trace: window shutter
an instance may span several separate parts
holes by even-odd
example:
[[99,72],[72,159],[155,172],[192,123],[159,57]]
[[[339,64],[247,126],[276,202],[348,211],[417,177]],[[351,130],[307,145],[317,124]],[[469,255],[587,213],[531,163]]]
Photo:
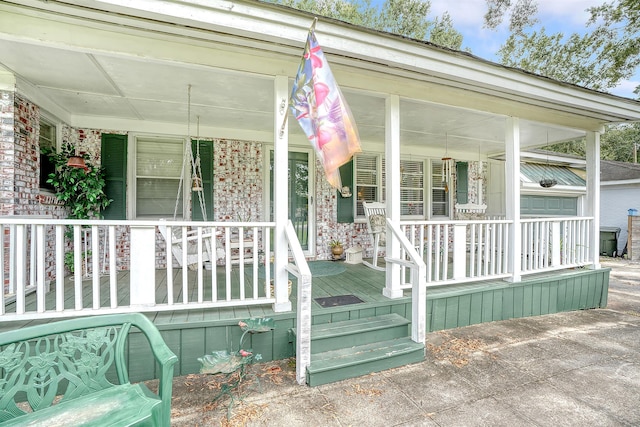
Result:
[[337,194],[337,223],[353,223],[354,219],[353,210],[353,198],[356,191],[353,185],[353,158],[349,162],[339,168],[342,184],[342,186],[348,186],[353,194],[349,197],[343,197],[338,190]]
[[464,204],[468,203],[468,162],[456,162],[456,202],[459,204]]
[[[206,207],[207,221],[213,221],[213,171],[214,167],[213,148],[213,141],[200,141],[192,140],[192,151],[195,159],[199,150],[201,169],[202,174],[204,202]],[[192,220],[197,221],[203,221],[204,219],[200,205],[198,193],[192,191]]]
[[101,143],[101,165],[104,169],[106,186],[104,190],[107,197],[112,200],[102,214],[105,219],[118,220],[126,219],[126,182],[127,160],[127,135],[106,134],[102,134]]

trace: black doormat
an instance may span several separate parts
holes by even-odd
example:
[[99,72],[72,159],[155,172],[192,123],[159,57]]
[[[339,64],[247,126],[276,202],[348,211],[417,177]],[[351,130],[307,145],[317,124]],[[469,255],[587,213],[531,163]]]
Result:
[[341,295],[339,296],[327,297],[319,298],[315,298],[315,300],[321,307],[326,308],[334,307],[352,304],[362,303],[363,301],[357,297],[353,295]]

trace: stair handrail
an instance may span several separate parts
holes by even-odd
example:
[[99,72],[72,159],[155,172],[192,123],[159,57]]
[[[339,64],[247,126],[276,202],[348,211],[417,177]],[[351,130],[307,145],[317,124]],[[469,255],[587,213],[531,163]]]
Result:
[[399,242],[401,247],[401,253],[405,254],[405,259],[385,257],[386,262],[400,265],[410,269],[412,289],[412,298],[411,339],[415,342],[424,343],[426,336],[426,264],[415,248],[398,226],[397,226],[387,217],[387,228]]
[[311,354],[311,309],[312,285],[312,276],[294,227],[290,219],[285,229],[285,234],[292,257],[292,261],[285,266],[285,269],[297,278],[297,301],[296,344],[296,376],[297,382],[301,385],[306,384],[306,372],[307,368],[310,364]]

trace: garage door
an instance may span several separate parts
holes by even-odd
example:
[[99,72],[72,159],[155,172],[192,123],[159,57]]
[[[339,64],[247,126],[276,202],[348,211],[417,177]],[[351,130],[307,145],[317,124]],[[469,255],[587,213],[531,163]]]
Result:
[[523,195],[521,198],[521,215],[532,216],[577,216],[577,197],[555,197],[547,196]]

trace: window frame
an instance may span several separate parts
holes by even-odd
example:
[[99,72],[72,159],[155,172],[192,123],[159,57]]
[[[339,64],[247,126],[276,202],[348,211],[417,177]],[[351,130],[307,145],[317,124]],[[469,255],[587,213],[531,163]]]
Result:
[[[181,155],[179,159],[181,166],[181,176],[183,180],[181,189],[182,195],[182,211],[177,212],[176,220],[187,220],[189,217],[191,203],[191,184],[190,180],[191,174],[191,164],[183,164],[187,142],[187,138],[173,135],[130,133],[128,137],[127,156],[129,160],[127,164],[127,203],[127,219],[134,220],[138,219],[143,220],[147,219],[152,220],[162,218],[168,218],[173,219],[173,212],[169,215],[137,215],[138,193],[138,176],[137,172],[138,162],[138,140],[153,141],[172,140],[175,142],[181,141]],[[142,175],[140,177],[153,178]],[[190,177],[187,183],[186,176]],[[158,177],[158,179],[167,179]],[[187,176],[186,169],[189,173]]]
[[[353,210],[354,214],[354,222],[362,222],[365,220],[364,213],[361,207],[363,201],[368,201],[385,202],[385,162],[384,155],[380,153],[365,153],[354,156],[354,165],[353,169],[354,177],[354,193],[355,193]],[[440,159],[429,157],[417,157],[413,155],[412,156],[401,156],[401,167],[403,162],[418,162],[422,164],[422,201],[417,202],[422,204],[422,214],[405,214],[400,216],[404,220],[408,220],[415,219],[419,220],[430,219],[450,219],[453,211],[453,200],[451,196],[451,189],[445,192],[446,196],[447,212],[447,216],[433,215],[433,189],[445,188],[434,186],[433,173],[433,166],[434,162],[440,162]],[[361,198],[361,187],[375,188],[375,191],[370,191],[377,195],[376,200],[370,200],[365,198]],[[375,184],[363,183],[364,181],[359,174],[362,170],[375,175]],[[359,160],[364,157],[368,158],[367,166],[371,164],[375,164],[375,170],[359,167]],[[409,191],[418,189],[417,187],[401,186],[401,190],[405,190]],[[403,203],[411,203],[408,201],[400,202]]]

